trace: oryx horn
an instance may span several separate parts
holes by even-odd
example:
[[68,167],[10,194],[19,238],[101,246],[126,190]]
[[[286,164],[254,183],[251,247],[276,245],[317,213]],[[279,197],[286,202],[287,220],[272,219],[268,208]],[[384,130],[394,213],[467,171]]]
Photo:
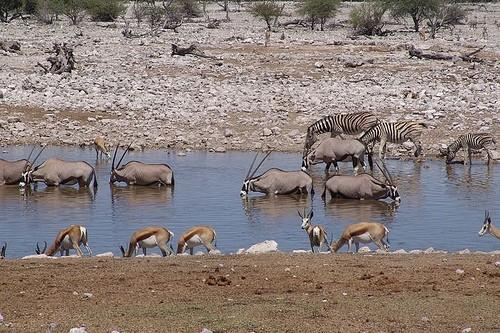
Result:
[[133,144],[133,140],[127,147],[121,157],[120,160],[119,160],[117,165],[116,168],[119,168],[120,164],[125,156],[129,150],[132,144]]
[[26,164],[24,170],[23,168],[23,172],[26,172],[26,170],[29,164],[29,161],[33,153],[36,148],[36,145],[34,145],[29,154],[27,158],[27,162],[28,161]]
[[382,162],[383,170],[377,162],[376,160],[375,163],[378,168],[381,172],[387,181],[392,185],[394,185],[393,180],[391,176],[386,167],[384,162]]
[[245,177],[245,181],[246,180],[248,179],[253,167],[256,160],[259,154],[258,152],[257,152],[253,159],[253,160],[249,168]]
[[273,151],[269,151],[260,162],[251,174],[247,179],[252,178],[258,170],[265,160],[269,157],[272,152]]
[[45,253],[47,247],[47,243],[48,242],[44,241],[44,249],[41,251],[39,247],[39,243],[37,241],[36,245],[36,249],[35,251],[37,254],[41,254]]
[[[33,165],[34,167],[35,163],[40,156],[42,152],[43,152],[46,147],[47,146],[43,146],[36,156],[31,164],[32,167]],[[24,171],[25,173],[27,170],[28,165],[27,163]],[[30,156],[31,158],[31,154],[30,152]],[[32,151],[33,152],[34,148]],[[29,158],[28,159],[29,161]]]

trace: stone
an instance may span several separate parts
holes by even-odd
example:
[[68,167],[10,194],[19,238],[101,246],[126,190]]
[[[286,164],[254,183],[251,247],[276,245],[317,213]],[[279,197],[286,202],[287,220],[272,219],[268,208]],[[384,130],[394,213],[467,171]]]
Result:
[[468,333],[472,332],[472,330],[469,326],[468,328],[465,328],[460,332],[464,333]]
[[358,253],[367,253],[371,252],[370,248],[368,246],[364,246],[360,248],[359,247]]
[[114,254],[111,252],[106,252],[104,253],[103,253],[95,255],[95,257],[114,257]]
[[457,269],[455,272],[460,275],[463,275],[464,274],[464,270],[460,269]]
[[405,250],[403,249],[400,249],[396,250],[390,253],[395,254],[405,254],[409,253]]
[[262,132],[262,136],[271,136],[273,133],[270,129],[266,128],[264,128]]
[[230,137],[234,136],[234,134],[232,130],[227,128],[225,129],[224,130],[224,136],[226,137]]
[[87,333],[87,331],[85,327],[77,327],[79,328],[74,328],[70,329],[69,333]]
[[206,328],[203,328],[201,332],[199,333],[212,333],[214,332]]
[[15,116],[11,116],[7,117],[7,119],[8,123],[12,123],[21,122],[21,119],[19,117]]
[[458,254],[469,254],[472,252],[468,249],[466,249],[458,251]]
[[426,322],[427,323],[431,321],[428,317],[425,316],[421,318],[422,323],[423,322]]
[[429,254],[436,252],[435,251],[433,247],[431,247],[427,248],[427,249],[423,251],[424,253]]
[[277,252],[278,250],[278,244],[276,241],[272,240],[265,240],[264,242],[258,243],[253,245],[244,252],[252,254],[266,253]]
[[224,153],[226,152],[226,148],[222,146],[218,146],[220,147],[216,147],[215,150],[216,153]]
[[83,299],[88,299],[93,298],[93,294],[91,293],[83,293]]
[[319,69],[324,68],[324,64],[322,62],[318,61],[319,62],[316,62],[315,61],[314,66]]
[[495,264],[496,267],[500,267],[500,261],[496,261]]

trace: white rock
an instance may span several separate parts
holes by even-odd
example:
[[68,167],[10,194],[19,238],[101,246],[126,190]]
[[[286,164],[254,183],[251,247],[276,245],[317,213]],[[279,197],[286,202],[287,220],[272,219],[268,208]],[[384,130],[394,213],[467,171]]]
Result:
[[489,252],[489,254],[496,255],[500,255],[500,250],[496,250]]
[[427,248],[425,251],[424,249],[424,253],[429,254],[433,253],[434,252],[434,248],[432,247]]
[[395,254],[407,254],[408,252],[406,250],[402,249],[399,249],[390,253]]
[[49,256],[48,256],[44,254],[37,254],[35,255],[30,255],[22,257],[21,259],[57,259],[57,257]]
[[224,136],[227,137],[232,137],[234,134],[232,130],[227,128],[225,129],[224,130]]
[[312,251],[308,250],[304,250],[296,249],[298,250],[293,250],[292,253],[309,253]]
[[455,272],[458,274],[462,275],[463,273],[464,275],[464,270],[460,269],[457,269]]
[[220,250],[216,249],[212,250],[208,253],[211,255],[222,255],[222,252]]
[[270,129],[266,128],[264,128],[262,132],[262,136],[271,136],[273,133]]
[[495,264],[496,267],[500,267],[500,261],[496,261]]
[[212,333],[214,332],[206,328],[203,328],[201,332],[199,333]]
[[218,153],[224,153],[226,152],[226,148],[222,146],[218,146],[220,147],[215,148],[215,152]]
[[409,251],[410,254],[420,254],[424,252],[421,250],[416,249],[414,250]]
[[465,250],[458,251],[458,254],[469,254],[472,252],[468,249],[463,249]]
[[278,244],[276,241],[272,240],[265,240],[264,242],[258,243],[253,245],[244,252],[249,253],[255,254],[262,253],[278,252]]
[[91,293],[83,293],[83,298],[85,299],[89,299],[93,297],[93,294]]
[[468,333],[472,332],[472,330],[469,326],[469,328],[466,328],[462,330],[462,333]]
[[114,257],[114,254],[111,252],[106,252],[104,253],[103,253],[95,255],[97,257]]
[[243,248],[241,248],[237,250],[236,254],[241,254],[245,253],[245,249]]
[[318,61],[319,62],[315,62],[314,66],[319,69],[324,67],[324,64],[323,63]]
[[69,333],[87,333],[86,328],[84,327],[77,327],[79,328],[74,328],[70,329]]
[[364,246],[360,248],[359,247],[358,253],[367,253],[371,252],[370,248],[368,246]]
[[427,317],[425,316],[421,318],[421,321],[424,322],[430,322],[431,320]]

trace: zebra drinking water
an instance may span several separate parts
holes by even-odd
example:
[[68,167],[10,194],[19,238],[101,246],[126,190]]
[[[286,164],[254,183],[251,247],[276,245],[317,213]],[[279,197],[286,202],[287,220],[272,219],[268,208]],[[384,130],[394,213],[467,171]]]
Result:
[[467,133],[469,134],[460,135],[457,140],[450,144],[446,149],[442,149],[441,152],[442,155],[446,156],[446,163],[449,164],[452,162],[456,155],[457,151],[463,148],[465,152],[465,157],[464,164],[471,164],[471,159],[472,149],[485,149],[487,153],[488,159],[487,163],[490,164],[492,157],[490,150],[496,143],[496,142],[492,135],[485,133]]

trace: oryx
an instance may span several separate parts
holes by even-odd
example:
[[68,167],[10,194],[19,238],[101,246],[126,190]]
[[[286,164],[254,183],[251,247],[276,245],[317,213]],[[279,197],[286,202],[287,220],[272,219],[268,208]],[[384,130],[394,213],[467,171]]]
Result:
[[375,163],[385,177],[386,181],[383,182],[366,173],[354,176],[342,175],[335,175],[328,180],[325,185],[324,190],[321,196],[324,201],[326,198],[326,193],[329,192],[332,197],[338,197],[348,199],[357,199],[361,200],[368,199],[376,200],[381,199],[390,198],[399,203],[401,200],[397,187],[393,181],[390,174],[384,165],[384,169],[380,168],[379,164]]
[[35,167],[29,167],[23,174],[23,182],[19,184],[23,186],[35,183],[42,182],[49,186],[70,185],[79,184],[79,187],[89,187],[93,181],[93,187],[97,189],[97,181],[94,167],[84,161],[68,161],[52,158]]
[[239,194],[243,197],[247,196],[249,191],[264,193],[270,195],[290,194],[297,193],[314,194],[312,179],[310,175],[303,171],[286,171],[276,168],[272,168],[260,175],[253,177],[265,160],[272,152],[268,152],[255,169],[256,170],[251,171],[258,155],[257,153],[248,171]]
[[141,185],[145,186],[150,185],[174,185],[174,177],[172,168],[166,164],[148,164],[137,161],[131,161],[121,166],[119,166],[131,145],[130,143],[115,167],[115,162],[118,146],[116,147],[112,161],[110,183],[123,182],[129,185]]
[[173,250],[169,242],[175,234],[166,228],[158,226],[149,226],[136,231],[132,235],[130,239],[128,248],[126,251],[121,245],[120,247],[123,257],[131,257],[137,254],[138,249],[142,248],[144,256],[146,256],[146,248],[153,248],[158,246],[163,256],[165,256],[173,254]]
[[23,178],[23,174],[27,169],[31,167],[32,163],[31,164],[29,160],[36,147],[34,146],[31,151],[27,159],[23,159],[14,161],[8,161],[0,158],[0,185],[17,185],[21,182]]
[[339,170],[337,161],[342,161],[351,157],[355,175],[361,165],[365,170],[365,164],[364,160],[366,147],[362,142],[356,139],[343,139],[336,137],[333,138],[329,138],[322,140],[318,146],[303,157],[302,166],[301,170],[305,171],[312,165],[317,164],[322,162],[326,163],[325,172],[328,172],[332,163],[334,164],[335,170],[337,173]]
[[88,244],[88,236],[87,229],[80,225],[71,225],[66,228],[59,231],[54,241],[48,249],[47,246],[47,242],[44,241],[44,246],[43,250],[40,250],[38,242],[37,241],[35,252],[38,254],[44,254],[48,256],[53,256],[59,250],[61,257],[65,253],[68,257],[70,249],[76,249],[78,256],[83,256],[80,246],[82,243],[90,256],[92,256],[92,252]]

